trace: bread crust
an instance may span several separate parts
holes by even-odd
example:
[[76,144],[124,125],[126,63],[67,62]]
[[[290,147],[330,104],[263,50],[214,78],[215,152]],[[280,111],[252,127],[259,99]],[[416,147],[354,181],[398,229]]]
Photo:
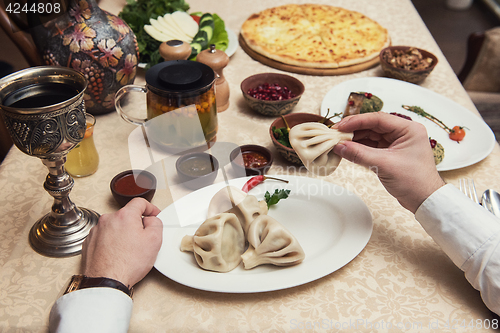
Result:
[[390,40],[387,30],[375,21],[360,13],[342,8],[326,5],[304,4],[300,5],[291,4],[263,10],[259,13],[252,14],[242,25],[241,34],[248,47],[254,51],[266,57],[285,64],[309,68],[340,68],[360,64],[372,60],[378,56],[381,50],[390,44]]

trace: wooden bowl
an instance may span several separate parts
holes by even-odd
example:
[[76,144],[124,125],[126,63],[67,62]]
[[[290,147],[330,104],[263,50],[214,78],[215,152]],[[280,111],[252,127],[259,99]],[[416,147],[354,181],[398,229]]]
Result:
[[395,67],[388,62],[386,60],[383,55],[387,51],[393,52],[394,51],[401,51],[406,52],[412,47],[408,46],[390,46],[381,50],[379,57],[381,66],[386,76],[397,79],[412,83],[419,83],[423,81],[432,71],[438,63],[437,57],[433,54],[425,50],[413,47],[414,49],[416,49],[421,53],[424,58],[431,58],[432,60],[431,66],[423,70],[409,70]]
[[[230,158],[231,164],[234,170],[239,174],[243,174],[244,171],[247,176],[256,175],[264,175],[268,171],[271,166],[273,162],[273,158],[272,154],[270,150],[262,146],[256,145],[243,145],[236,148],[230,153]],[[263,156],[267,160],[267,164],[259,167],[244,167],[244,162],[242,158],[242,154],[254,152],[258,153]]]
[[[274,73],[259,73],[251,76],[242,81],[240,87],[247,103],[254,111],[267,116],[278,116],[290,113],[299,101],[305,89],[305,88],[301,81],[289,75]],[[263,100],[252,97],[248,94],[248,90],[255,88],[265,83],[273,84],[276,83],[282,87],[286,87],[292,91],[295,95],[295,97],[284,100]]]
[[155,176],[150,172],[143,170],[127,170],[116,175],[110,182],[110,187],[113,197],[121,207],[125,206],[132,198],[141,197],[149,201],[151,201],[155,193],[157,180]]
[[[275,136],[273,132],[273,128],[277,128],[286,127],[281,117],[279,117],[272,123],[269,130],[270,136],[274,145],[278,151],[281,156],[288,161],[295,164],[299,165],[303,164],[293,148],[288,147],[280,143]],[[302,123],[311,122],[318,122],[324,119],[324,117],[316,114],[306,113],[294,113],[288,115],[284,117],[290,128]],[[334,122],[327,120],[324,124],[329,125]]]

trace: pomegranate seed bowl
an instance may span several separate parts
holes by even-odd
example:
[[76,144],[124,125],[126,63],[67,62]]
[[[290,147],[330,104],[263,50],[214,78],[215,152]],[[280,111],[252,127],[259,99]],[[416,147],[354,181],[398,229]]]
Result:
[[299,101],[305,89],[301,81],[290,75],[274,73],[259,73],[251,76],[242,81],[241,88],[244,98],[251,109],[265,116],[277,116],[289,114]]

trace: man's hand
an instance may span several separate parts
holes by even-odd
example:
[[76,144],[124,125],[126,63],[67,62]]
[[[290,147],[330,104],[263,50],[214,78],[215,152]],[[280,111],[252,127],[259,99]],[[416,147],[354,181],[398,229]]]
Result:
[[117,212],[101,216],[97,225],[93,227],[83,244],[82,255],[82,262],[83,274],[90,277],[105,277],[118,280],[130,288],[145,277],[153,266],[162,242],[163,224],[156,216],[160,211],[156,206],[141,198],[135,198]]
[[373,169],[388,192],[396,198],[402,206],[414,213],[425,199],[436,190],[445,184],[437,172],[427,132],[424,126],[416,122],[382,112],[356,115],[344,118],[333,127],[344,132],[354,132],[353,141],[341,142],[334,147],[334,152],[344,158],[353,162]]

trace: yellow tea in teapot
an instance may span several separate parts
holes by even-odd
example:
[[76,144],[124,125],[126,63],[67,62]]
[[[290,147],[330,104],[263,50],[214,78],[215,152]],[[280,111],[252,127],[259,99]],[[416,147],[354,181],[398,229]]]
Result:
[[215,140],[218,125],[217,120],[217,112],[214,87],[199,95],[183,97],[176,95],[164,96],[153,94],[148,94],[147,99],[148,119],[152,119],[158,116],[165,115],[162,120],[158,119],[161,134],[157,131],[153,139],[167,145],[173,145],[179,148],[198,146],[211,141]]

